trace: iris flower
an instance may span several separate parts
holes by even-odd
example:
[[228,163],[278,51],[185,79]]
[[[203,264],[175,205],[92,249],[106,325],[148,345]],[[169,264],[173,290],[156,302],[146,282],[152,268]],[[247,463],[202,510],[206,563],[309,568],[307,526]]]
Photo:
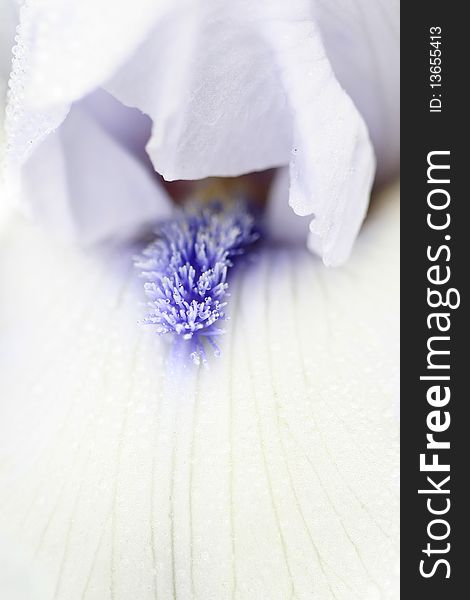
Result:
[[[373,185],[391,177],[397,168],[397,7],[395,2],[295,0],[291,2],[110,0],[31,0],[18,5],[4,2],[0,28],[1,160],[0,263],[0,592],[10,599],[84,599],[324,600],[396,598],[397,508],[397,273],[398,215],[396,186],[379,193],[361,230]],[[224,201],[226,178],[194,183],[207,177],[232,178],[251,202],[262,189],[259,223],[264,241],[237,266],[229,281],[223,336],[216,342],[221,354],[206,367],[168,361],[169,345],[141,322],[143,290],[133,262],[149,229],[175,218],[174,198],[203,196]]]

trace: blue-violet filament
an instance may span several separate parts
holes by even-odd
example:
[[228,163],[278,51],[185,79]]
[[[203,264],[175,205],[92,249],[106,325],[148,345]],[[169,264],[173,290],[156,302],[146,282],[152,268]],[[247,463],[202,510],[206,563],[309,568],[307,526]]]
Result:
[[158,225],[155,231],[155,238],[143,251],[136,261],[136,266],[140,269],[150,310],[144,322],[155,326],[157,334],[172,334],[190,342],[191,356],[195,362],[205,361],[206,357],[202,340],[207,339],[218,353],[218,347],[214,339],[225,332],[219,325],[226,317],[228,294],[227,273],[234,266],[234,261],[250,245],[257,240],[259,235],[255,227],[255,219],[243,201],[232,202],[212,201],[208,203],[191,203],[177,213],[175,217]]

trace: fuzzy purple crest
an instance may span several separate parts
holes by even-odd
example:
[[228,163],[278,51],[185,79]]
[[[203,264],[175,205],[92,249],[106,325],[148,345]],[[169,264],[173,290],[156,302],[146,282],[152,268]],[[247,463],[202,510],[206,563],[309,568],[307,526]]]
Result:
[[227,273],[234,263],[234,259],[244,252],[245,248],[258,239],[254,218],[243,202],[224,203],[219,200],[204,204],[192,203],[178,213],[174,218],[159,225],[155,231],[156,239],[146,247],[136,262],[136,267],[140,269],[150,310],[144,322],[155,326],[158,334],[176,334],[186,340],[191,340],[193,345],[193,358],[197,361],[206,358],[200,337],[204,336],[217,349],[213,338],[224,333],[219,322],[225,319],[228,294]]

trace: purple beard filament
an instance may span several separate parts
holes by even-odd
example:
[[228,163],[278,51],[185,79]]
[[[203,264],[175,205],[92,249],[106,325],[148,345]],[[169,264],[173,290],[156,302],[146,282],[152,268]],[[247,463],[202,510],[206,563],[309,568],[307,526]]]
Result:
[[204,204],[192,203],[177,213],[175,217],[158,225],[154,232],[156,237],[143,251],[135,263],[145,281],[144,288],[148,301],[149,312],[143,323],[153,325],[158,334],[170,334],[186,341],[192,359],[195,363],[206,362],[205,339],[218,355],[219,350],[215,339],[224,333],[219,323],[227,318],[225,312],[229,295],[228,291],[227,274],[234,265],[234,261],[259,238],[253,215],[248,211],[246,203],[240,201],[231,203],[213,201]]

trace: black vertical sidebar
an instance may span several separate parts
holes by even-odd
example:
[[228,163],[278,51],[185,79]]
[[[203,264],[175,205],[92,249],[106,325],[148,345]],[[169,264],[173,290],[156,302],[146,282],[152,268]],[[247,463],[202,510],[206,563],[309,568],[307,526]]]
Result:
[[[401,506],[402,541],[401,546],[401,599],[459,599],[466,596],[470,576],[469,551],[470,491],[470,421],[468,417],[470,378],[470,337],[468,323],[468,280],[470,276],[470,165],[466,164],[470,155],[467,139],[470,133],[470,95],[469,88],[470,29],[462,3],[429,0],[423,3],[403,2],[401,6],[401,182],[402,213],[401,222],[401,338],[402,348],[401,371],[401,468],[402,475]],[[441,407],[440,424],[444,423],[445,411],[449,412],[451,420],[449,429],[435,434],[435,439],[450,442],[450,449],[439,450],[438,462],[450,464],[450,472],[421,472],[420,454],[426,452],[429,412],[436,409],[427,402],[427,390],[434,383],[419,376],[447,376],[451,379],[438,382],[449,387],[451,395],[448,405]],[[447,313],[451,323],[449,331],[440,334],[451,339],[432,342],[451,353],[436,356],[434,363],[449,364],[450,369],[429,369],[427,344],[436,331],[437,319],[431,319],[431,329],[427,319],[432,312]],[[459,308],[429,307],[427,299],[428,286],[441,289],[443,294],[451,287],[459,290],[461,302]],[[451,165],[446,175],[451,179],[448,184],[428,183],[428,152],[449,151],[449,155],[435,155],[434,162]],[[428,194],[432,188],[446,190],[451,198],[448,209],[432,211],[428,205]],[[450,273],[450,282],[432,286],[428,280],[428,268],[438,263],[442,274]],[[450,474],[450,480],[439,489],[448,489],[448,493],[418,494],[419,489],[435,489],[426,479],[432,476],[437,485]],[[451,224],[445,229],[432,229],[426,221],[430,212],[435,223],[442,224],[448,211]],[[448,246],[450,254],[444,249],[433,263],[427,255],[429,246],[433,257],[440,246]],[[433,523],[430,530],[435,539],[429,536],[429,524],[434,519],[443,519],[451,527],[448,536],[446,523]],[[444,510],[450,501],[448,513],[438,515],[429,513],[428,497],[432,510]],[[446,193],[435,193],[432,201],[445,203]],[[419,572],[422,559],[427,574],[436,569],[432,576],[425,577]],[[436,170],[434,179],[445,179],[444,170]],[[435,564],[440,558],[449,562],[450,574],[445,563]],[[444,325],[448,318],[442,317],[439,324]]]

